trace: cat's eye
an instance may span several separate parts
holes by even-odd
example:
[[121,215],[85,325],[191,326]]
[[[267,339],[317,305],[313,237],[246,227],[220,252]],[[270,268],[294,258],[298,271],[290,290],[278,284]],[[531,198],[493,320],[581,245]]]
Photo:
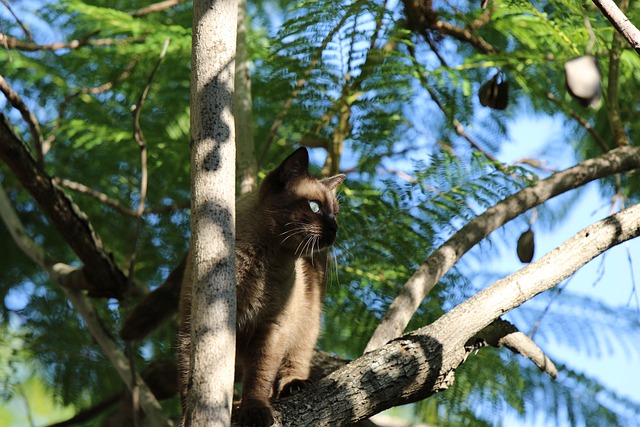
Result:
[[309,201],[309,206],[313,213],[319,213],[320,211],[320,206],[319,202],[315,201]]

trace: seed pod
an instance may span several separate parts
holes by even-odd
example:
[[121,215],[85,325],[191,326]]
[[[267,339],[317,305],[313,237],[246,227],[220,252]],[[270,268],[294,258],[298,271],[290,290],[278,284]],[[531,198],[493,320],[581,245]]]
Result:
[[519,258],[521,262],[526,263],[530,263],[533,258],[535,246],[534,239],[534,234],[530,227],[528,230],[523,233],[518,240],[517,245],[517,253]]
[[508,103],[509,82],[503,72],[500,71],[494,76],[480,87],[478,94],[481,105],[490,107],[494,109],[503,110],[507,107]]
[[595,57],[589,55],[585,55],[568,60],[564,65],[567,89],[571,96],[584,106],[594,106],[599,100],[601,96],[601,76],[598,61]]

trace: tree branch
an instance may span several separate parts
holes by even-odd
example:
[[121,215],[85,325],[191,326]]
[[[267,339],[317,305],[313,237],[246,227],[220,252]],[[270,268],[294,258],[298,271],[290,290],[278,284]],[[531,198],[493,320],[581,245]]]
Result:
[[131,253],[129,257],[129,265],[128,276],[130,281],[133,279],[134,269],[138,243],[142,225],[142,217],[144,213],[148,186],[147,149],[146,141],[140,123],[140,117],[143,105],[146,100],[153,78],[163,59],[168,49],[170,39],[166,38],[162,49],[158,59],[148,78],[147,82],[143,90],[137,103],[132,107],[133,121],[133,136],[140,149],[141,177],[138,206],[135,211],[136,221],[133,238]]
[[118,200],[114,199],[103,193],[93,189],[83,184],[63,178],[54,177],[56,184],[60,186],[89,196],[94,198],[102,203],[112,207],[122,214],[135,217],[137,215],[136,211],[123,206]]
[[427,78],[421,70],[416,57],[415,48],[409,44],[408,48],[412,58],[419,80],[424,88],[426,89],[430,96],[448,120],[452,123],[453,127],[457,134],[465,139],[472,147],[474,149],[480,152],[491,161],[497,162],[497,159],[491,154],[480,147],[467,133],[463,125],[458,119],[448,112],[445,106],[440,100],[436,93],[427,82]]
[[[110,197],[104,193],[93,189],[81,183],[69,180],[65,178],[53,177],[57,185],[69,189],[94,198],[103,203],[112,207],[122,214],[125,215],[135,217],[137,216],[137,212],[124,206],[117,200]],[[158,214],[163,214],[175,212],[181,210],[189,210],[189,204],[177,205],[167,206],[156,208],[145,208],[144,214],[149,214],[153,213]]]
[[613,25],[616,29],[636,51],[640,55],[640,32],[636,26],[632,23],[618,7],[614,1],[610,0],[593,0],[593,2],[602,12]]
[[238,0],[238,19],[234,89],[234,98],[236,141],[237,152],[236,157],[236,178],[239,195],[245,195],[252,191],[256,188],[258,171],[254,142],[251,86],[250,63],[248,55],[247,36],[248,25],[247,20],[247,0]]
[[[630,145],[621,116],[618,91],[620,67],[620,63],[623,41],[622,36],[618,33],[614,32],[610,51],[609,52],[609,61],[607,95],[607,112],[615,145],[618,146]],[[629,0],[622,0],[620,3],[621,13],[625,13],[629,5]]]
[[160,2],[149,5],[131,13],[130,14],[132,17],[137,18],[148,15],[154,13],[160,12],[170,8],[184,2],[184,0],[165,0]]
[[557,369],[550,359],[537,345],[532,339],[520,331],[512,323],[499,318],[479,332],[467,342],[466,346],[472,351],[478,348],[488,345],[498,348],[504,346],[513,352],[521,355],[531,360],[541,371],[545,372],[555,379],[558,375]]
[[121,298],[127,285],[127,278],[116,265],[109,253],[105,251],[101,240],[96,234],[86,216],[43,169],[39,167],[28,151],[24,143],[14,131],[4,115],[0,113],[0,157],[9,167],[20,182],[31,194],[57,230],[65,239],[85,265],[84,274],[91,274],[87,281],[95,284],[95,290],[88,295],[95,296]]
[[400,335],[406,327],[414,312],[438,281],[460,258],[465,253],[496,229],[521,214],[553,197],[597,179],[615,174],[632,170],[640,167],[640,148],[621,147],[596,158],[586,160],[569,169],[557,173],[503,200],[472,220],[430,255],[406,283],[400,293],[391,304],[366,347],[366,351],[370,351],[381,346],[386,342]]
[[575,111],[566,104],[559,101],[553,93],[547,91],[546,95],[547,99],[548,99],[561,109],[568,115],[578,122],[586,131],[590,133],[595,142],[596,142],[603,152],[603,153],[609,151],[609,148],[604,140],[598,132],[593,128],[589,122],[582,117]]
[[38,120],[23,101],[19,94],[13,91],[13,90],[5,79],[0,74],[0,89],[3,93],[11,105],[20,112],[23,118],[29,127],[32,136],[37,162],[39,167],[43,167],[44,163],[43,154],[43,137],[40,129]]
[[42,51],[54,51],[64,49],[76,49],[87,46],[103,46],[118,45],[143,42],[145,37],[111,38],[97,39],[90,39],[95,33],[90,34],[82,38],[66,42],[59,42],[48,44],[38,44],[29,42],[25,42],[8,35],[0,33],[0,43],[2,43],[10,49],[12,49],[29,52]]
[[321,54],[333,37],[342,27],[346,21],[351,15],[352,11],[357,9],[363,1],[357,0],[350,6],[349,10],[345,13],[341,19],[331,30],[323,40],[317,50],[317,54],[315,59],[311,60],[304,72],[302,77],[297,81],[294,89],[290,96],[284,103],[274,121],[268,133],[258,160],[258,167],[263,165],[270,147],[277,132],[293,103],[306,83],[309,76],[316,67],[321,58]]
[[429,31],[434,31],[454,38],[462,42],[467,43],[484,53],[489,54],[496,52],[496,48],[479,36],[474,36],[470,29],[458,27],[450,23],[438,19],[438,16],[431,6],[431,2],[416,0],[403,0],[409,29],[415,31],[423,36],[429,42]]
[[80,89],[69,95],[65,96],[63,100],[58,107],[58,116],[52,129],[43,144],[43,154],[46,155],[55,139],[63,118],[68,103],[74,98],[82,94],[96,95],[112,89],[125,80],[129,78],[133,69],[137,64],[137,60],[132,60],[125,70],[113,81],[105,83],[95,87],[85,87]]
[[432,324],[390,342],[378,349],[364,355],[323,379],[315,385],[287,399],[276,402],[278,426],[336,426],[347,425],[369,417],[391,407],[424,399],[447,388],[453,383],[456,369],[472,354],[472,347],[464,345],[476,334],[500,316],[559,283],[589,261],[610,248],[640,234],[640,205],[636,205],[589,226],[539,260],[490,286],[456,307]]
[[[105,329],[90,301],[80,292],[61,285],[59,281],[61,272],[69,273],[70,270],[78,270],[73,267],[53,262],[47,252],[30,238],[23,226],[5,193],[4,189],[0,186],[0,216],[19,248],[48,274],[53,281],[58,283],[65,294],[83,319],[92,335],[101,347],[128,388],[132,388],[131,373],[127,358]],[[142,408],[152,421],[153,425],[164,426],[172,425],[164,416],[159,404],[151,392],[138,375],[135,379],[140,390]]]
[[1,0],[4,5],[10,13],[14,18],[17,24],[20,26],[28,40],[32,41],[33,39],[31,32],[28,29],[24,24],[18,17],[13,10],[7,0]]

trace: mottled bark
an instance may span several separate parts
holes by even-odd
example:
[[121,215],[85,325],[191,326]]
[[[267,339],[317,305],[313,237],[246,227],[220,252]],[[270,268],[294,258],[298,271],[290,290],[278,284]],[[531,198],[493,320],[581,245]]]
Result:
[[122,298],[127,285],[127,279],[122,271],[116,266],[110,253],[105,250],[101,240],[97,235],[87,217],[71,199],[37,163],[22,140],[18,137],[4,115],[0,114],[0,158],[6,163],[23,186],[31,194],[58,232],[75,252],[84,265],[85,283],[90,296],[97,297],[105,297]]
[[235,129],[233,115],[233,105],[237,7],[237,0],[194,0],[191,93],[191,203],[192,223],[191,228],[192,284],[191,313],[191,358],[189,363],[186,408],[183,418],[183,426],[230,426],[235,348]]

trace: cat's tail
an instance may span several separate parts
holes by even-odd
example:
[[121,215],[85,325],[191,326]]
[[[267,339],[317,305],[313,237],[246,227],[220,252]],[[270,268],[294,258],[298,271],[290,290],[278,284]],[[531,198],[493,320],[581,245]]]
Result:
[[187,260],[187,254],[178,266],[172,271],[163,284],[145,297],[133,310],[125,320],[119,335],[126,341],[142,339],[150,333],[168,318],[178,311],[181,286]]

